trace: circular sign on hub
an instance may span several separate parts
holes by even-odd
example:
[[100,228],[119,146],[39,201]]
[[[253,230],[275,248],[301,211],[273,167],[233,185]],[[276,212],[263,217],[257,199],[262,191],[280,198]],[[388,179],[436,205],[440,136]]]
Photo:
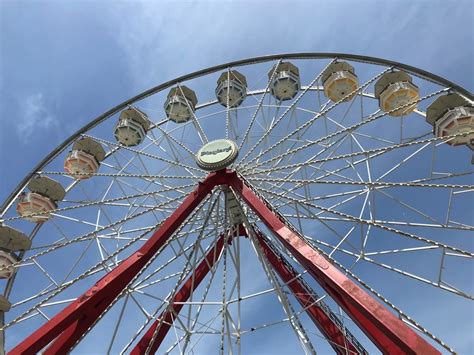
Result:
[[208,143],[205,145],[197,152],[196,157],[197,165],[201,168],[208,171],[216,171],[224,168],[228,166],[235,161],[238,155],[238,148],[235,142],[225,139],[220,139]]

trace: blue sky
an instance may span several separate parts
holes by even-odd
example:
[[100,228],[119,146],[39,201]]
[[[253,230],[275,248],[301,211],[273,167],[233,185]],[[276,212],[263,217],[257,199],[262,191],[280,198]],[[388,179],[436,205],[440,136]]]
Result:
[[91,1],[4,1],[0,2],[0,159],[0,201],[4,199],[30,169],[52,149],[93,118],[126,99],[155,85],[183,74],[224,62],[259,55],[288,52],[342,52],[375,56],[405,63],[438,74],[472,91],[474,87],[474,3],[470,1],[280,1],[139,2]]
[[1,1],[1,69],[0,100],[2,129],[0,133],[1,180],[0,199],[4,199],[22,177],[54,147],[76,130],[109,108],[129,97],[159,83],[186,73],[226,61],[259,55],[284,52],[345,52],[376,56],[410,64],[443,76],[471,90],[474,76],[473,47],[473,3],[469,1],[357,1],[293,1],[288,3],[281,1],[140,2],[84,1],[5,1]]

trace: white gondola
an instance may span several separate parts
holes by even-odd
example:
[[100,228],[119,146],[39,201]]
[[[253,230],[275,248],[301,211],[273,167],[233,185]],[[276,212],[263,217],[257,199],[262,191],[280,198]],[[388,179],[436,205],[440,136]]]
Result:
[[197,103],[197,97],[194,91],[183,85],[171,88],[164,106],[166,114],[168,118],[176,123],[184,123],[190,120],[194,114]]
[[75,141],[72,148],[65,161],[64,168],[67,173],[73,177],[80,180],[90,178],[92,173],[96,173],[99,168],[101,162],[105,157],[105,152],[101,144],[88,137],[84,137]]
[[10,278],[14,275],[16,268],[15,270],[14,264],[18,262],[19,260],[15,253],[8,251],[4,250],[0,250],[0,279],[6,279]]
[[[400,71],[395,71],[393,72],[386,73],[375,83],[375,96],[379,101],[379,107],[385,112],[389,112],[397,108],[408,104],[419,99],[419,90],[417,86],[413,84],[411,76],[404,72]],[[417,104],[415,103],[402,109],[396,110],[388,114],[391,116],[399,116],[406,115],[416,110]]]
[[34,178],[27,184],[30,191],[24,192],[20,194],[16,210],[19,215],[26,220],[37,223],[38,222],[43,222],[49,219],[52,216],[48,212],[57,208],[57,202],[63,199],[65,195],[65,191],[61,184],[49,177],[39,176]]
[[346,62],[337,62],[328,66],[321,77],[323,84],[324,93],[331,101],[336,102],[343,100],[343,102],[351,100],[354,96],[355,92],[358,88],[358,79],[355,73],[354,67]]
[[[5,225],[0,225],[0,278],[7,279],[13,276],[16,270],[14,264],[19,261],[19,259],[15,252],[27,250],[31,247],[31,240],[23,233],[15,229]],[[2,310],[2,301],[0,298],[0,310]]]
[[[434,134],[438,137],[444,137],[457,134],[470,132],[474,132],[474,109],[472,105],[467,102],[464,98],[457,94],[452,93],[437,98],[427,109],[426,119],[434,128]],[[473,149],[474,133],[464,135],[452,138],[445,142],[455,146],[464,144]]]
[[221,74],[217,81],[217,86],[215,92],[219,103],[225,107],[233,108],[239,106],[243,102],[246,97],[247,83],[245,76],[237,71],[233,70],[234,71],[225,72]]
[[130,108],[123,110],[119,116],[119,120],[115,128],[114,133],[116,140],[125,146],[136,146],[143,142],[147,132],[150,128],[150,121],[145,113],[135,108],[130,107]]
[[300,81],[299,70],[296,66],[289,62],[282,62],[279,64],[275,64],[272,68],[267,74],[270,81],[273,75],[273,79],[270,84],[270,92],[277,100],[282,101],[289,100],[295,97],[300,88]]

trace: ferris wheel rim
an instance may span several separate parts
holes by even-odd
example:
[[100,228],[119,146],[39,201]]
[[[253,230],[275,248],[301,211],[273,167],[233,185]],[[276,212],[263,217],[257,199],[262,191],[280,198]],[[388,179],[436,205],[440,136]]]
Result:
[[190,80],[232,67],[236,67],[267,62],[275,60],[292,59],[342,59],[369,64],[389,66],[396,68],[402,69],[408,72],[419,76],[426,80],[441,84],[463,95],[470,100],[474,102],[474,94],[460,86],[442,77],[419,68],[402,63],[377,57],[344,53],[322,52],[300,52],[298,53],[285,53],[266,55],[237,60],[205,68],[170,80],[146,90],[119,104],[109,110],[98,116],[68,137],[45,157],[29,172],[4,201],[0,208],[0,219],[8,209],[21,191],[25,188],[28,182],[35,174],[56,157],[69,145],[78,137],[93,128],[121,110],[147,97],[155,94],[184,81]]
[[[100,116],[95,120],[91,122],[66,140],[62,145],[57,147],[56,150],[51,152],[51,154],[40,163],[41,166],[36,168],[35,170],[31,172],[31,177],[38,173],[43,174],[58,174],[57,172],[53,172],[43,171],[44,166],[56,160],[60,154],[64,153],[65,149],[68,147],[72,140],[76,139],[78,137],[83,136],[87,137],[87,134],[89,130],[111,118],[111,117],[121,109],[111,109],[116,111],[109,114],[106,113]],[[276,55],[269,58],[264,56],[261,62],[251,61],[256,58],[247,59],[243,64],[241,63],[237,64],[237,66],[241,66],[246,65],[253,66],[254,64],[263,63],[277,59],[280,63],[282,59],[291,58],[295,58],[292,56],[288,56],[284,57],[283,55]],[[204,76],[207,80],[208,75],[219,70],[223,66],[216,67],[208,68],[206,73],[202,73],[202,71],[196,72],[188,75]],[[125,107],[136,102],[138,102],[147,97],[146,94],[147,92],[142,93],[143,97],[139,97],[135,96],[135,97],[121,104],[123,106],[116,106],[119,107]],[[395,65],[387,67],[390,64],[382,63],[375,63],[366,61],[365,64],[376,65],[384,66],[385,71],[396,69],[400,69],[400,66],[395,66]],[[162,128],[160,126],[164,125],[166,128],[168,120],[159,118],[155,123],[152,128],[158,128],[161,132]],[[314,86],[313,82],[307,86],[302,86],[300,89],[306,92],[307,90],[322,91],[319,86]],[[219,102],[216,100],[211,100],[203,103],[198,106],[196,106],[196,110],[200,108],[203,108],[208,106],[212,106]],[[347,58],[340,55],[335,58],[330,56],[324,57],[315,57],[314,59],[319,62],[319,59],[328,58],[333,58],[333,60],[344,59],[348,59],[354,61],[358,60]],[[248,95],[255,95],[257,96],[262,94],[265,95],[268,91],[267,89],[261,90],[260,89],[251,92],[247,92]],[[450,91],[453,89],[449,84],[447,88],[446,86],[443,90],[430,94],[431,96],[436,95],[442,92]],[[14,196],[9,206],[8,203],[5,210],[0,210],[0,216],[2,216],[1,213],[10,208],[12,203],[14,202],[17,196]],[[361,91],[360,95],[365,97],[369,97],[372,99],[376,98],[369,93],[362,93]],[[110,146],[119,146],[119,144],[110,142],[105,140],[101,143],[112,145]],[[149,93],[148,96],[151,96],[167,88],[164,87],[152,93]],[[300,59],[304,61],[310,61],[312,58],[304,57],[300,57],[295,59]],[[414,110],[417,115],[425,116],[423,111]],[[209,116],[215,115],[219,112],[215,112],[215,113],[208,115],[203,116],[199,118],[199,122],[200,120]],[[293,106],[286,106],[279,103],[278,107],[284,108],[288,108]],[[14,218],[7,218],[5,219],[0,219],[2,222],[6,222]],[[17,193],[21,192],[22,186],[17,187]],[[292,181],[299,184],[305,181],[302,180]],[[261,105],[267,107],[274,107],[270,104],[266,105]],[[153,136],[152,143],[155,143],[156,137]],[[270,180],[271,176],[267,178],[268,182],[274,183]],[[295,107],[295,111],[302,109],[299,107]],[[425,136],[416,137],[413,139],[420,139]],[[171,82],[167,82],[172,86],[175,81]],[[418,78],[422,78],[420,75],[416,74],[413,76],[418,76]],[[312,114],[316,114],[316,112],[307,111]],[[188,150],[194,158],[194,154],[188,149]],[[419,100],[425,100],[427,96]],[[266,161],[263,161],[261,165],[266,163]],[[257,176],[256,179],[263,180]],[[280,183],[280,181],[273,181],[276,183]],[[429,82],[431,80],[422,79]],[[190,80],[193,78],[188,78],[186,80]],[[260,103],[259,105],[253,105],[259,107],[260,107]],[[285,112],[282,116],[286,115],[286,110]],[[394,145],[393,142],[387,142]],[[173,176],[173,178],[178,178],[179,177]],[[262,188],[263,193],[263,186],[258,186]],[[223,68],[229,70],[231,68]],[[142,153],[145,148],[143,148],[141,152]],[[329,181],[322,181],[327,182],[334,183]],[[194,119],[197,120],[197,119],[194,115]],[[430,82],[435,83],[434,80]],[[133,152],[135,150],[129,149]],[[100,118],[96,123],[95,121]],[[178,81],[178,87],[180,82]],[[247,107],[253,107],[252,105]],[[228,114],[228,110],[225,112]],[[226,133],[226,139],[227,137],[227,131]],[[96,138],[91,136],[90,138]],[[281,141],[279,141],[275,144],[277,144]],[[364,148],[360,148],[365,151]],[[65,173],[59,173],[62,175]],[[104,173],[103,176],[107,176]],[[142,176],[148,176],[147,174]],[[394,185],[393,181],[391,184]],[[298,55],[297,53],[293,55]],[[155,88],[149,90],[157,89]],[[376,111],[373,115],[377,113]],[[27,176],[26,180],[29,178]],[[12,283],[14,282],[12,278]],[[166,83],[161,85],[168,84]],[[224,66],[228,64],[224,64]],[[373,81],[374,79],[370,79]],[[259,141],[256,145],[258,145]],[[107,111],[110,112],[111,110]],[[430,134],[430,132],[427,133]],[[363,184],[366,185],[366,183]],[[175,79],[174,80],[179,80]],[[276,107],[278,106],[273,106]],[[277,137],[279,136],[274,136]],[[100,143],[100,138],[99,141]]]

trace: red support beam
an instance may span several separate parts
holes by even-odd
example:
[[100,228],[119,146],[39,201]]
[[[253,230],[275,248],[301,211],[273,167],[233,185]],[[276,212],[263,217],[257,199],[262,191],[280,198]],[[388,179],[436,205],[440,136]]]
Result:
[[149,347],[149,354],[154,354],[164,339],[174,321],[175,317],[181,310],[184,304],[181,302],[186,302],[189,298],[191,294],[199,285],[218,260],[224,246],[224,235],[221,235],[215,245],[209,251],[204,259],[202,260],[193,273],[179,290],[171,302],[170,309],[162,313],[157,320],[156,320],[137,344],[130,354],[137,355],[144,354]]
[[[149,354],[155,354],[168,332],[174,320],[174,315],[176,315],[181,311],[183,304],[175,304],[175,302],[186,302],[189,298],[191,294],[199,285],[218,260],[224,246],[224,235],[221,235],[214,246],[208,253],[198,266],[193,274],[180,289],[171,303],[171,309],[161,314],[157,321],[155,321],[146,333],[130,353],[135,355],[144,354],[149,345],[153,339],[153,344],[150,348]],[[236,230],[237,234],[235,234],[230,231],[228,237],[229,244],[235,236],[246,236],[246,232],[243,226],[239,225]],[[158,330],[154,340],[153,335],[160,322],[162,322],[161,328]]]
[[298,301],[305,309],[311,319],[328,341],[336,353],[341,355],[366,353],[362,350],[358,350],[345,335],[342,330],[318,304],[316,299],[305,284],[301,281],[295,270],[288,265],[280,254],[272,249],[263,235],[260,231],[254,230],[259,245],[266,258],[277,273],[293,294]]
[[203,182],[199,183],[195,190],[186,197],[181,205],[164,222],[153,234],[145,244],[101,279],[91,288],[10,351],[11,355],[22,354],[35,354],[39,352],[51,342],[58,338],[46,351],[46,354],[67,353],[114,300],[127,286],[131,281],[185,220],[199,204],[212,190],[217,185],[222,183],[222,173],[212,173]]
[[211,174],[189,195],[185,199],[182,204],[155,232],[143,246],[100,280],[89,290],[15,347],[9,354],[36,354],[56,339],[46,353],[67,353],[131,281],[185,220],[204,198],[217,185],[230,185],[262,220],[272,232],[328,293],[345,311],[383,353],[398,354],[441,354],[408,326],[341,272],[322,255],[308,244],[302,236],[285,225],[282,219],[238,177],[235,172],[223,170]]
[[441,353],[385,307],[357,285],[316,250],[300,235],[285,224],[281,218],[238,177],[236,173],[229,172],[228,184],[253,210],[280,241],[298,261],[318,282],[375,344],[383,353],[396,354],[439,354]]

